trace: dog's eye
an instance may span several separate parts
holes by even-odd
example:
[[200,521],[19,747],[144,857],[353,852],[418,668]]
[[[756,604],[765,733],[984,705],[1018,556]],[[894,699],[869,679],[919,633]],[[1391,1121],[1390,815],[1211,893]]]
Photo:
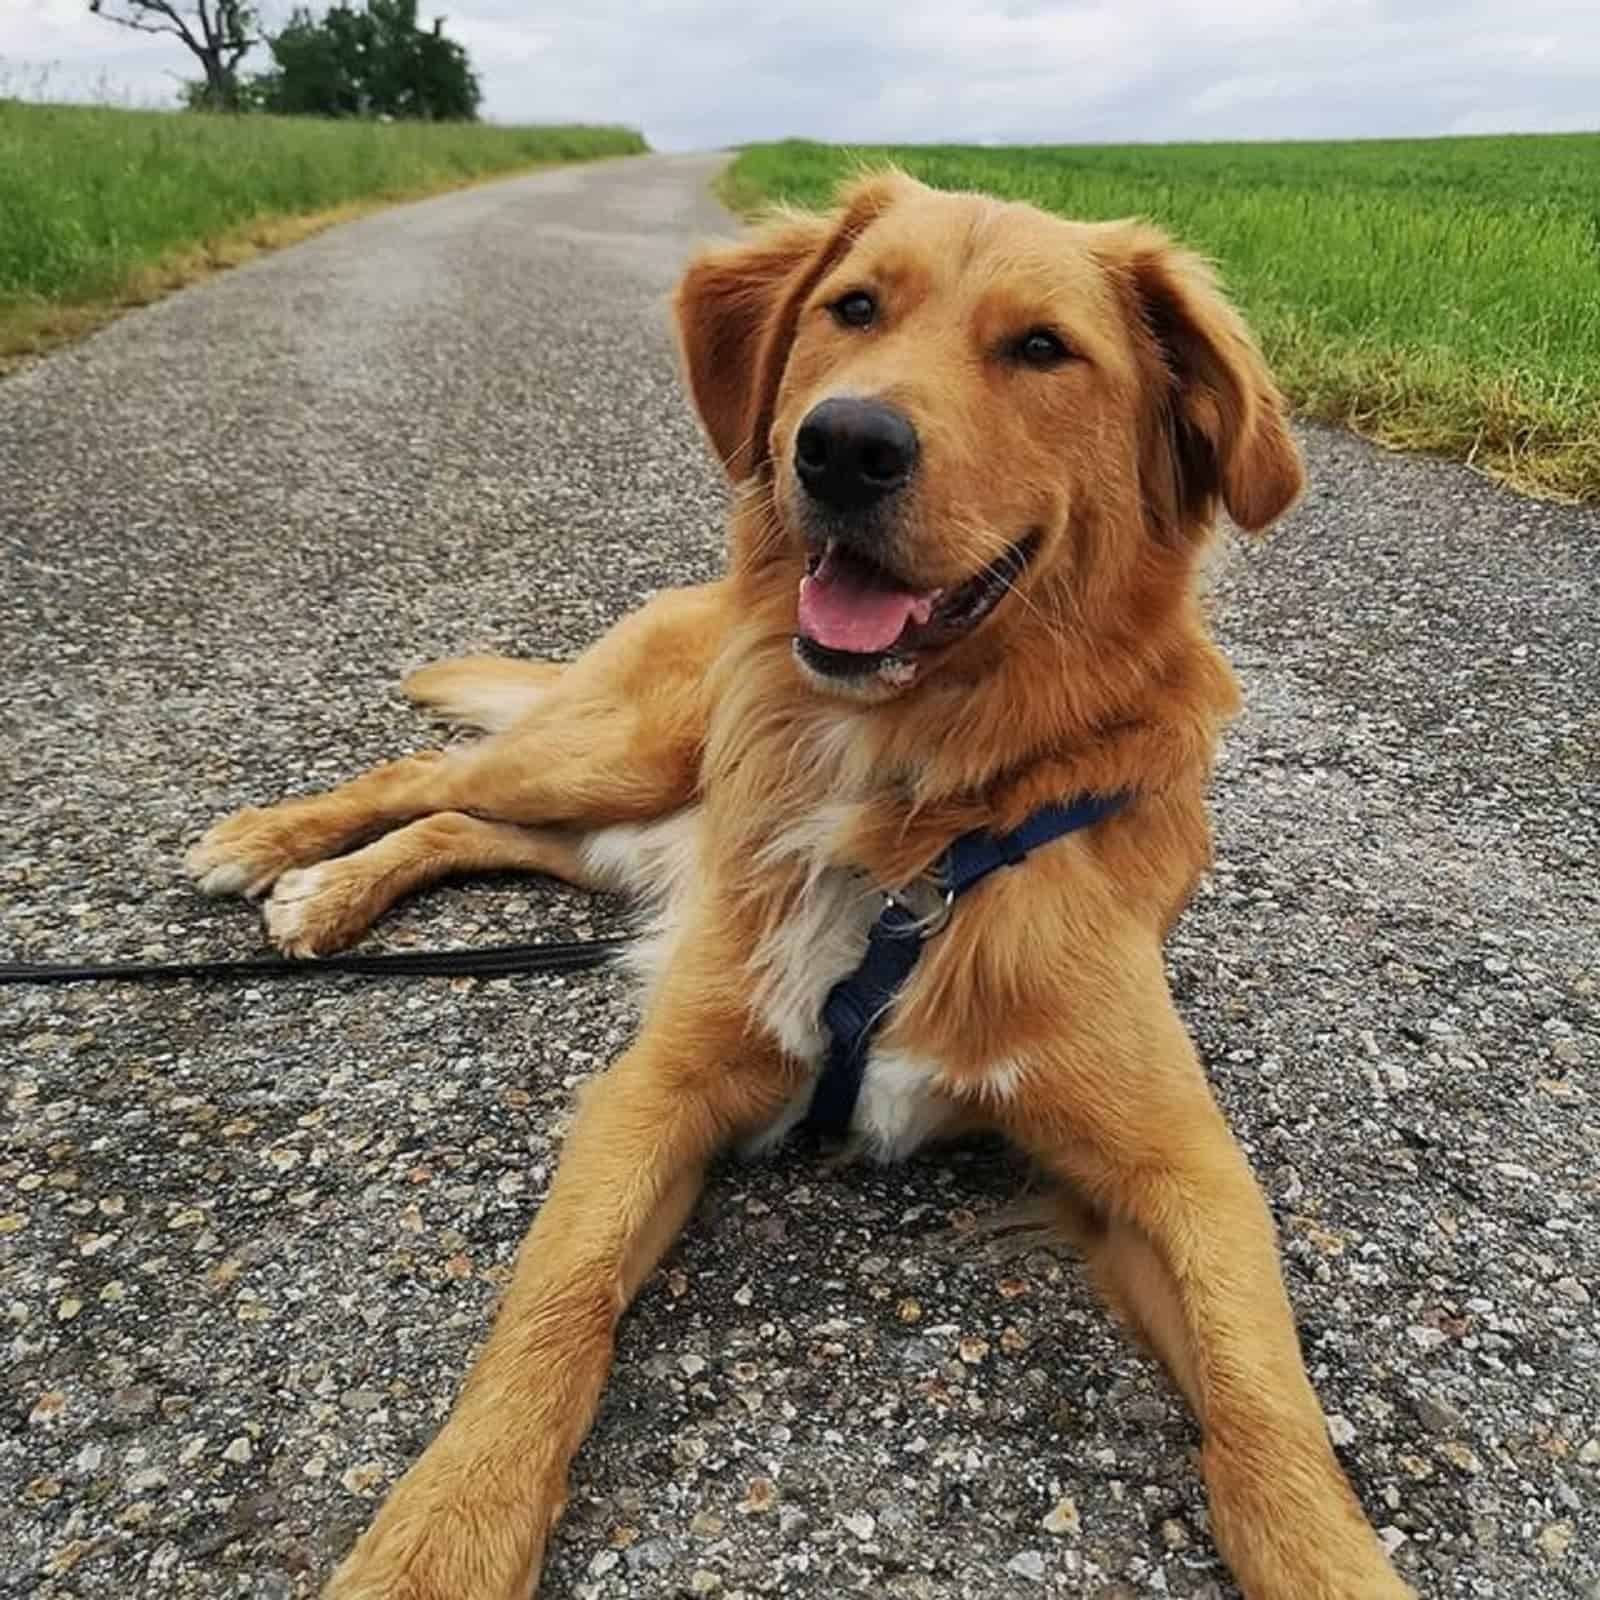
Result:
[[870,326],[876,318],[878,308],[874,296],[864,291],[854,291],[843,296],[832,304],[830,309],[837,320],[843,325],[854,328],[864,328]]
[[1040,328],[1031,330],[1020,337],[1013,346],[1014,353],[1017,359],[1029,366],[1042,369],[1058,366],[1071,358],[1072,352],[1059,336],[1047,329]]

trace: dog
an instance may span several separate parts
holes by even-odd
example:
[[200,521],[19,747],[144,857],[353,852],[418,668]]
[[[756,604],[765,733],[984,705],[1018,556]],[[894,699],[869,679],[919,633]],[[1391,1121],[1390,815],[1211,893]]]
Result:
[[[187,863],[204,890],[264,896],[268,933],[285,952],[311,956],[350,943],[398,896],[449,873],[512,868],[639,894],[655,908],[637,957],[646,977],[642,1024],[633,1046],[584,1089],[559,1168],[456,1408],[327,1584],[328,1600],[521,1600],[536,1588],[574,1453],[595,1417],[619,1319],[695,1206],[708,1164],[726,1146],[771,1143],[831,1096],[834,1126],[885,1159],[973,1129],[997,1130],[1026,1152],[1047,1183],[1052,1214],[1115,1313],[1162,1362],[1197,1417],[1215,1542],[1249,1600],[1383,1600],[1408,1594],[1338,1465],[1297,1342],[1267,1206],[1217,1107],[1166,985],[1161,944],[1210,859],[1205,795],[1220,730],[1237,709],[1237,684],[1208,631],[1195,580],[1220,509],[1243,531],[1264,530],[1298,498],[1304,475],[1280,397],[1249,333],[1203,263],[1144,222],[1077,223],[977,195],[939,193],[891,170],[855,179],[828,214],[786,213],[689,263],[673,302],[687,387],[734,495],[725,576],[653,598],[568,665],[476,658],[425,667],[405,684],[414,701],[488,733],[480,743],[396,760],[327,793],[235,815],[205,834]],[[835,999],[869,997],[841,1047]],[[863,973],[885,952],[912,955],[887,977]],[[976,849],[982,881],[955,883]]]

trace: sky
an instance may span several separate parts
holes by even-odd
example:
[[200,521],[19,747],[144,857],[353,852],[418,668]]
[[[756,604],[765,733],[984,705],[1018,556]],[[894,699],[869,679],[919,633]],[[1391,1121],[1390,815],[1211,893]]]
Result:
[[[1600,0],[920,0],[568,0],[559,6],[514,0],[423,0],[423,19],[443,13],[446,32],[466,44],[485,89],[484,115],[501,122],[616,121],[642,128],[657,149],[688,150],[797,135],[841,142],[1090,142],[1369,137],[1600,128]],[[89,14],[87,0],[0,0],[0,91],[30,98],[105,98],[136,105],[171,105],[178,79],[198,74],[176,42],[123,31]],[[267,23],[284,20],[289,0],[266,0]]]

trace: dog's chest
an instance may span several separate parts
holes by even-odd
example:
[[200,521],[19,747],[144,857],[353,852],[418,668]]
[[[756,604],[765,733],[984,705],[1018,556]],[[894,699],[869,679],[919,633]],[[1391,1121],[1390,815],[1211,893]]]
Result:
[[[780,921],[750,955],[752,1008],[761,1025],[794,1057],[809,1068],[807,1082],[775,1122],[745,1146],[749,1154],[772,1148],[804,1118],[829,1044],[821,1013],[831,988],[860,964],[870,928],[882,910],[882,895],[854,870],[811,863],[803,886]],[[698,881],[698,813],[686,812],[658,823],[607,829],[591,837],[586,853],[591,864],[610,880],[655,902],[655,914],[632,959],[648,984],[669,958],[684,920],[685,902]],[[948,1116],[948,1103],[935,1092],[939,1065],[878,1045],[869,1054],[851,1130],[879,1158],[892,1161],[908,1154],[933,1133]],[[810,822],[803,843],[777,842],[774,855],[826,847],[830,818]]]
[[[882,910],[882,894],[856,872],[827,867],[814,875],[787,917],[759,946],[752,961],[757,1015],[788,1052],[811,1068],[807,1081],[777,1121],[747,1147],[753,1153],[773,1147],[804,1117],[831,1042],[822,1020],[824,1002],[835,985],[858,967],[866,948],[869,931]],[[880,1160],[903,1159],[935,1132],[948,1115],[948,1104],[935,1092],[939,1064],[878,1045],[869,1052],[851,1126],[852,1133]]]

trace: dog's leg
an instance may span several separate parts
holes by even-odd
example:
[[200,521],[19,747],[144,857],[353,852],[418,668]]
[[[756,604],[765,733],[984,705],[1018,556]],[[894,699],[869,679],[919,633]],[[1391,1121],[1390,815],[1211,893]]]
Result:
[[565,826],[588,830],[616,823],[651,819],[681,808],[693,796],[699,743],[696,730],[648,724],[634,707],[589,705],[579,709],[550,704],[513,730],[449,753],[425,752],[385,764],[326,793],[288,800],[267,808],[246,808],[212,827],[186,857],[186,866],[206,893],[260,896],[288,871],[318,863],[392,829],[440,812],[461,812],[487,820],[526,826]]
[[[516,1271],[484,1349],[441,1433],[397,1486],[329,1584],[325,1600],[526,1600],[537,1584],[546,1541],[565,1503],[568,1462],[592,1423],[610,1361],[618,1318],[693,1209],[706,1163],[718,1148],[774,1117],[795,1085],[775,1051],[750,1037],[743,1018],[721,1008],[726,973],[707,966],[692,985],[672,980],[634,1047],[584,1091],[550,1194],[518,1254]],[[729,967],[739,967],[737,952],[718,954]]]
[[[1162,986],[1130,998],[1124,1026],[1100,1033],[1101,1054],[1060,1061],[1034,1076],[1004,1112],[1009,1132],[1066,1185],[1062,1220],[1113,1306],[1161,1357],[1198,1418],[1204,1437],[1202,1456],[1216,1541],[1249,1600],[1397,1600],[1412,1593],[1397,1577],[1332,1453],[1323,1414],[1303,1366],[1265,1200],[1210,1094],[1198,1061]],[[1140,1040],[1140,1054],[1111,1040]]]
[[438,661],[410,674],[400,686],[407,699],[448,721],[494,733],[509,728],[533,711],[566,670],[558,663],[491,656],[477,656]]
[[445,762],[445,752],[423,752],[381,765],[325,793],[291,799],[268,807],[246,807],[212,826],[186,855],[185,866],[203,892],[216,895],[241,894],[253,898],[267,892],[284,872],[327,859],[422,813],[396,811],[395,800],[418,793],[418,779],[431,767]]
[[552,828],[525,828],[483,821],[459,812],[440,812],[399,828],[356,852],[283,873],[263,909],[269,937],[286,954],[303,957],[327,954],[351,944],[398,899],[447,876],[485,871],[522,871],[546,874],[585,890],[603,887],[583,857],[580,835]]
[[[205,892],[261,895],[289,870],[309,866],[396,827],[437,812],[458,811],[500,822],[588,828],[653,818],[683,807],[693,794],[708,712],[706,674],[726,627],[720,584],[660,596],[619,623],[575,663],[558,671],[514,726],[480,743],[446,753],[426,752],[386,764],[324,794],[293,799],[268,808],[247,808],[215,825],[188,854],[186,866]],[[442,680],[418,690],[426,699],[463,688]]]

